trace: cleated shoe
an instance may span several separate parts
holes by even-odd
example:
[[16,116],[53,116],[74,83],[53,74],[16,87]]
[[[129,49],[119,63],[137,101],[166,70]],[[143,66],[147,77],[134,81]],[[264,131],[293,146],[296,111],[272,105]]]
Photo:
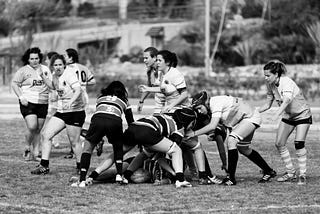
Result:
[[187,181],[183,181],[181,182],[177,180],[175,183],[176,188],[187,187],[192,187],[192,185]]
[[265,183],[269,181],[271,180],[269,179],[276,177],[277,174],[275,170],[272,170],[272,171],[265,173],[263,171],[263,175],[262,178],[257,182],[260,183]]
[[210,177],[209,176],[207,177],[210,183],[213,184],[221,184],[224,182],[216,176]]
[[102,152],[103,154],[103,148],[104,142],[103,138],[96,146],[97,156],[101,156]]
[[222,183],[226,186],[232,186],[236,185],[236,180],[233,180],[228,177],[227,177],[225,178],[224,178]]
[[306,175],[304,174],[300,174],[302,175],[299,175],[298,179],[298,183],[296,184],[301,185],[305,185],[306,183]]
[[289,173],[287,172],[285,173],[280,177],[276,180],[279,182],[289,182],[294,181],[297,177],[295,172],[293,173]]
[[37,169],[32,170],[31,173],[31,174],[42,175],[48,174],[50,170],[49,171],[49,167],[45,167],[41,165],[39,165],[35,168]]
[[71,187],[74,187],[85,188],[87,185],[85,181],[80,181],[82,182],[78,181],[76,182],[71,184]]

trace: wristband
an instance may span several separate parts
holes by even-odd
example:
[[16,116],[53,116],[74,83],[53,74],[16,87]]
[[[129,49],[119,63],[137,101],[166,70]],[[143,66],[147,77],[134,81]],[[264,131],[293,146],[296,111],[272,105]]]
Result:
[[22,95],[18,97],[19,100],[24,99],[26,98]]
[[143,101],[139,101],[140,104],[143,104],[145,102]]
[[197,136],[196,135],[194,130],[193,133],[193,137]]

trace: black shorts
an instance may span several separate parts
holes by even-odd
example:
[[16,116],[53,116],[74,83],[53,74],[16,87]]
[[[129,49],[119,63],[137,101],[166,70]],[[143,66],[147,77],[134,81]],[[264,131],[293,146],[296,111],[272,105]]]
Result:
[[283,122],[292,126],[296,126],[302,124],[312,124],[312,117],[310,116],[309,118],[298,120],[291,120],[283,118],[282,117],[282,122]]
[[96,114],[92,116],[90,125],[86,136],[86,140],[90,142],[91,144],[96,145],[101,141],[104,136],[106,136],[108,140],[109,143],[114,144],[119,144],[118,142],[123,140],[123,132],[122,119],[119,117],[114,115],[102,113],[100,114]]
[[22,115],[24,118],[28,115],[32,115],[33,114],[37,116],[38,118],[42,118],[45,119],[47,115],[48,111],[48,104],[37,104],[28,102],[28,105],[26,106],[22,105],[19,101],[20,107],[20,111]]
[[59,119],[63,120],[66,125],[70,125],[80,127],[82,127],[85,121],[85,119],[86,115],[84,109],[83,111],[69,112],[64,113],[56,112],[54,115],[54,117],[61,118]]
[[164,137],[158,133],[160,132],[155,130],[150,127],[141,125],[131,124],[128,128],[124,133],[124,144],[133,146],[139,144],[139,145],[150,146],[155,145],[161,141]]

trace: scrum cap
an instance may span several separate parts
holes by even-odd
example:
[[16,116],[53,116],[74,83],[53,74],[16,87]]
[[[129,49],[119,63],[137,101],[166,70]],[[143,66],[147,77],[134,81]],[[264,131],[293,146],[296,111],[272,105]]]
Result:
[[201,91],[201,92],[193,96],[192,101],[192,107],[195,107],[201,105],[205,105],[206,100],[208,99],[208,95],[206,91]]
[[183,128],[181,127],[187,128],[191,122],[195,121],[197,117],[197,115],[195,111],[190,108],[183,108],[181,109],[177,109],[173,114],[173,118],[177,124],[178,128]]

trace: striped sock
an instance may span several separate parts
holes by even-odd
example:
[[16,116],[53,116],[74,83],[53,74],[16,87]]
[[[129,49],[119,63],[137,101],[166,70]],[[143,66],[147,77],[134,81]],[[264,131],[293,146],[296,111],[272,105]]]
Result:
[[303,149],[298,149],[296,150],[296,154],[298,158],[298,163],[300,171],[300,175],[304,175],[306,173],[307,163],[306,165],[307,161],[307,152],[305,148],[301,148]]
[[282,147],[279,151],[280,155],[282,160],[285,164],[286,169],[288,173],[292,174],[296,171],[295,170],[293,166],[289,151],[288,150],[286,147]]

